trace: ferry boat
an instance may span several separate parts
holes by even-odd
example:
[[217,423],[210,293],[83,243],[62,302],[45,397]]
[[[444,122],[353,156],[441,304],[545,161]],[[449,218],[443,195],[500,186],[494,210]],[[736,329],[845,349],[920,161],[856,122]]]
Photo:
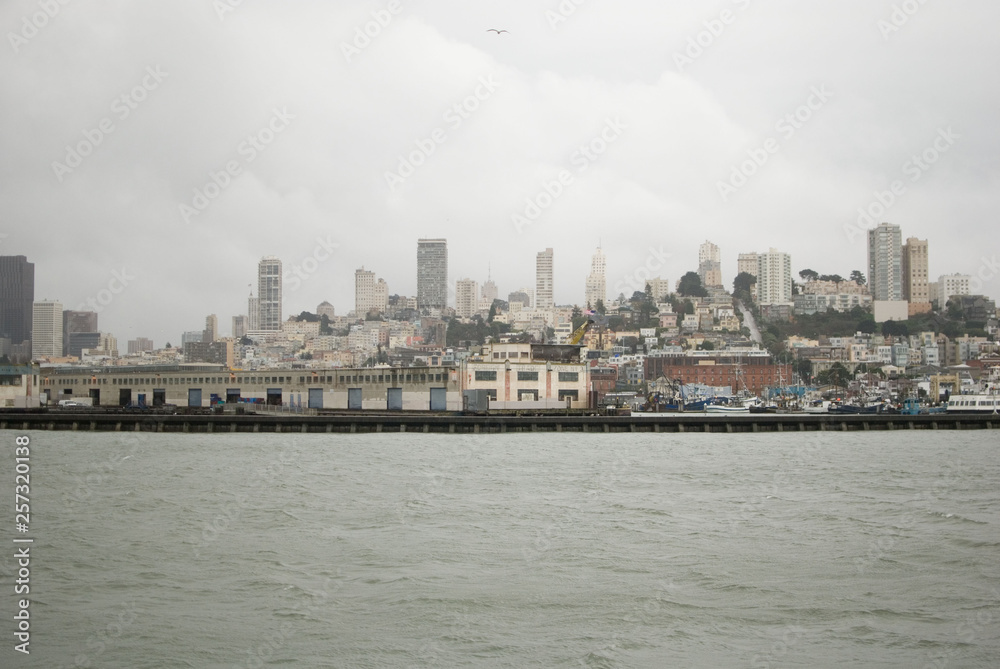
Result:
[[946,410],[947,414],[995,414],[1000,413],[1000,366],[992,368],[989,380],[984,383],[983,392],[975,394],[967,394],[953,395],[949,398]]

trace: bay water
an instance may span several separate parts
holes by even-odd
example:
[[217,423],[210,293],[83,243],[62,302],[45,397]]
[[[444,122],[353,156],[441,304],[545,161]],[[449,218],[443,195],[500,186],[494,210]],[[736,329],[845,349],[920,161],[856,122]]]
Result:
[[[14,438],[30,437],[31,531],[17,535],[12,505],[2,561],[2,667],[219,668],[264,667],[1000,667],[1000,440],[996,432],[817,433],[762,435],[682,434],[331,435],[66,433],[3,431],[7,500],[14,497]],[[30,655],[14,651],[17,563],[12,538],[30,537]]]

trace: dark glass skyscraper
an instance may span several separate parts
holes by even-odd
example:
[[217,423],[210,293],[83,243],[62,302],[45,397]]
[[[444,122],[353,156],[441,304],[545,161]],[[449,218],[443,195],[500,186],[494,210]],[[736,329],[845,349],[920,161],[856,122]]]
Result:
[[27,261],[26,256],[0,256],[0,337],[9,339],[14,346],[31,340],[32,318],[32,308],[34,300],[34,264]]

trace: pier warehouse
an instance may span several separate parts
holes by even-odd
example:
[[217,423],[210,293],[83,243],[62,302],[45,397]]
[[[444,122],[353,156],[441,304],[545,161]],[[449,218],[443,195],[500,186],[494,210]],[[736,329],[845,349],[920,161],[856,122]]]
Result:
[[456,411],[463,408],[462,390],[487,390],[496,408],[521,408],[560,407],[587,408],[588,388],[587,366],[580,362],[580,347],[525,344],[498,344],[454,367],[376,367],[354,368],[241,370],[215,364],[195,364],[107,367],[43,366],[40,373],[40,391],[46,393],[49,401],[89,397],[95,405],[125,406],[131,403],[207,407],[215,401],[247,402],[320,409],[370,410],[378,409]]

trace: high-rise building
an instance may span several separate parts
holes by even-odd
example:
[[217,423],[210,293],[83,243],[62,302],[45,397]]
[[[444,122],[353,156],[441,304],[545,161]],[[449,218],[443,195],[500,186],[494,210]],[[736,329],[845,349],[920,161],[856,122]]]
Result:
[[417,251],[417,296],[418,308],[443,309],[447,307],[448,288],[447,281],[447,267],[448,263],[447,244],[446,239],[419,239]]
[[481,300],[491,305],[498,297],[499,293],[496,285],[491,278],[491,270],[488,274],[488,280],[483,284],[481,294]]
[[69,341],[66,350],[66,355],[81,358],[84,350],[101,349],[102,332],[96,331],[93,332],[71,332],[69,335]]
[[79,358],[79,353],[74,354],[70,352],[71,335],[77,333],[99,333],[98,314],[92,311],[83,311],[65,310],[63,313],[63,355],[74,355]]
[[0,256],[0,338],[9,339],[12,345],[19,345],[31,340],[34,296],[34,264],[27,261],[26,256]]
[[249,318],[245,315],[237,315],[232,318],[232,337],[239,340],[247,334],[249,326]]
[[903,298],[911,303],[920,304],[930,303],[928,267],[928,241],[910,237],[902,247]]
[[259,298],[255,297],[251,294],[248,298],[248,321],[247,326],[249,332],[256,332],[260,331],[260,307]]
[[645,283],[646,288],[648,288],[654,302],[665,302],[671,293],[671,287],[668,279],[657,277],[648,279]]
[[188,331],[183,333],[182,332],[181,343],[181,347],[184,348],[190,343],[200,343],[204,335],[204,331]]
[[607,298],[606,291],[606,258],[599,246],[592,257],[590,274],[587,277],[585,287],[585,305],[591,309],[596,309],[598,301],[605,302]]
[[54,357],[63,355],[63,321],[62,304],[57,301],[42,301],[33,303],[32,330],[32,359],[44,356]]
[[747,273],[755,277],[757,276],[759,258],[757,253],[742,253],[738,255],[737,268],[737,274],[743,273]]
[[722,287],[721,268],[721,254],[718,246],[706,240],[699,248],[699,265],[698,273],[701,279],[703,287]]
[[554,289],[553,248],[548,248],[544,251],[538,252],[536,258],[536,277],[535,308],[543,310],[554,308]]
[[206,324],[201,342],[208,343],[213,343],[218,337],[218,324],[217,317],[214,313],[206,317]]
[[365,270],[362,268],[355,271],[355,317],[363,318],[370,313],[384,313],[388,308],[388,288],[386,283],[382,278],[377,278],[374,272]]
[[140,337],[133,340],[129,340],[127,344],[128,355],[136,355],[145,352],[151,352],[153,349],[153,343],[151,339]]
[[456,315],[460,318],[471,318],[478,310],[478,287],[477,282],[471,279],[461,279],[456,282]]
[[772,248],[766,253],[758,254],[757,273],[756,271],[758,304],[762,306],[769,305],[792,305],[792,280],[790,255]]
[[266,256],[259,262],[258,271],[258,294],[260,319],[259,326],[259,331],[270,332],[280,331],[282,319],[282,263],[276,256]]
[[972,277],[969,275],[953,274],[940,276],[938,281],[932,284],[931,299],[938,303],[938,309],[945,309],[949,300],[955,296],[971,295],[971,281]]
[[888,223],[881,223],[875,228],[868,231],[868,248],[869,284],[873,301],[901,301],[903,297],[901,230],[899,226]]

